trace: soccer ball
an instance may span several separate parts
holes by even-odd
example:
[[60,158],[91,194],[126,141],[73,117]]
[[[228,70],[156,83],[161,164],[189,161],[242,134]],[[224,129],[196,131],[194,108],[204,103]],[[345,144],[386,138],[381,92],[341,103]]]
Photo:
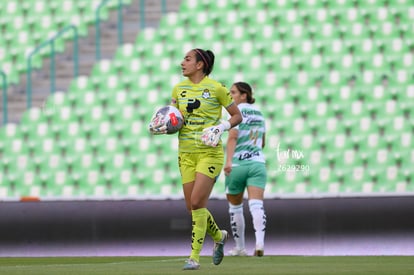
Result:
[[176,107],[172,106],[164,106],[157,110],[154,116],[154,117],[158,117],[162,118],[167,128],[167,134],[173,134],[179,131],[182,127],[184,123],[184,119],[181,113]]

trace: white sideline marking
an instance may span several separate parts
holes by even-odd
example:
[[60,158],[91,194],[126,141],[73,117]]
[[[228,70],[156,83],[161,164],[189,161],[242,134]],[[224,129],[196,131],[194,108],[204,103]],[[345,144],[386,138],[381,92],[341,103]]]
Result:
[[57,267],[74,266],[78,266],[99,265],[118,265],[122,264],[135,263],[135,264],[140,263],[148,263],[152,262],[156,263],[169,262],[184,262],[186,258],[181,258],[179,259],[158,260],[134,261],[126,261],[118,262],[98,263],[78,263],[58,264],[47,264],[39,265],[41,264],[31,265],[33,264],[27,265],[14,265],[2,266],[1,265],[0,270],[7,268],[33,268],[33,266],[38,267]]

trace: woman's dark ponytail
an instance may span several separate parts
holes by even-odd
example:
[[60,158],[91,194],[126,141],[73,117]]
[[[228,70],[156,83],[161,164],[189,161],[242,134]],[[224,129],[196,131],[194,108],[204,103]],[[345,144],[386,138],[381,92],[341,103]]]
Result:
[[247,103],[251,104],[255,103],[255,99],[253,96],[253,92],[251,87],[248,83],[242,82],[237,82],[232,85],[235,85],[241,94],[245,94],[247,95],[246,99]]
[[194,49],[197,62],[202,61],[204,64],[203,72],[207,75],[209,75],[212,71],[214,66],[215,56],[213,52],[209,50],[204,50],[197,48],[195,49]]

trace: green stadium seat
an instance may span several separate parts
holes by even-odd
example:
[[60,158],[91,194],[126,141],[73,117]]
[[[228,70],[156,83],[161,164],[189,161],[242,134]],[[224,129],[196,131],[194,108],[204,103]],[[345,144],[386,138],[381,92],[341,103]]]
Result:
[[142,74],[136,78],[131,81],[129,90],[135,92],[142,91],[146,91],[154,87],[154,85],[151,81],[150,75]]
[[[33,35],[33,38],[37,45],[38,45],[47,39],[52,37],[57,34],[58,27],[52,15],[48,14],[44,14],[40,16],[40,15],[35,14],[31,16],[33,23],[33,28],[37,30]],[[64,44],[58,39],[54,45],[56,52],[62,52],[64,48]],[[46,48],[40,50],[42,57],[47,57],[50,53],[50,49]]]
[[277,180],[276,185],[272,188],[275,188],[275,192],[271,192],[274,193],[279,193],[287,195],[300,194],[304,195],[307,191],[306,189],[306,185],[303,178],[300,173],[288,172],[284,172],[286,173],[281,173],[277,178]]
[[280,0],[276,1],[266,0],[266,2],[264,2],[268,5],[268,9],[271,10],[279,10],[283,11],[287,10],[294,9],[299,2],[299,1],[296,0],[292,1]]
[[142,30],[137,37],[137,38],[134,44],[138,46],[143,45],[148,45],[152,43],[158,42],[160,41],[160,37],[155,28],[149,27],[147,27]]
[[374,190],[376,193],[383,194],[387,194],[391,193],[402,194],[408,192],[412,192],[412,188],[410,184],[403,180],[399,181],[390,181],[383,184],[374,185]]
[[8,14],[10,16],[14,16],[20,14],[22,14],[22,11],[21,6],[20,6],[18,1],[12,0],[7,2],[7,5],[5,5],[5,10],[7,15]]
[[131,58],[124,60],[121,58],[117,58],[113,61],[118,70],[122,71],[121,77],[123,84],[126,89],[130,89],[130,85],[135,79],[133,76],[137,75],[144,72],[146,69],[145,65],[140,58],[136,57],[131,57]]
[[119,151],[108,151],[104,153],[107,155],[100,154],[98,158],[102,158],[101,169],[103,173],[107,183],[114,184],[115,184],[115,182],[114,178],[117,174],[120,169],[126,169],[131,170],[132,166],[130,162],[128,162],[128,159],[123,152]]
[[79,187],[81,188],[80,192],[85,196],[94,196],[98,197],[104,195],[105,191],[103,190],[106,184],[106,180],[104,175],[101,171],[97,170],[84,170],[84,172],[82,176],[79,181]]
[[99,106],[101,102],[99,97],[102,97],[102,95],[106,95],[108,94],[104,91],[98,93],[92,90],[86,90],[86,91],[78,93],[72,93],[72,96],[69,97],[68,102],[69,100],[72,106],[76,106],[76,109],[80,109],[79,113],[83,113],[84,110],[91,109],[96,106]]
[[138,140],[140,136],[144,136],[143,135],[146,131],[145,127],[146,123],[138,119],[134,119],[127,122],[123,122],[121,121],[117,123],[117,126],[120,127],[120,131],[118,132],[122,137],[124,139],[128,139],[138,144]]
[[58,119],[59,115],[64,116],[60,118],[67,118],[67,115],[62,113],[64,112],[68,112],[72,111],[66,109],[69,108],[70,104],[69,100],[67,96],[64,92],[56,92],[49,96],[46,100],[44,107],[44,113],[46,117],[50,118],[54,118]]
[[[30,132],[34,132],[38,127],[40,123],[46,122],[46,119],[43,112],[42,113],[42,109],[37,107],[33,107],[25,112],[22,117],[21,121],[20,126],[21,131],[26,138],[29,133]],[[47,131],[47,125],[46,123],[46,128],[43,128],[37,129],[39,134],[44,134],[44,131]]]
[[76,156],[83,153],[92,152],[92,149],[94,144],[90,141],[89,141],[84,137],[79,135],[75,138],[65,138],[63,142],[59,142],[58,146],[59,152],[65,156]]
[[91,106],[91,108],[77,108],[77,115],[81,123],[87,123],[92,124],[97,123],[108,118],[104,108],[100,105],[95,105]]
[[[76,7],[78,11],[77,14],[81,14],[78,9],[82,8],[83,9],[83,13],[89,16],[88,20],[93,21],[94,21],[95,17],[93,16],[96,11],[97,7],[103,2],[100,0],[92,0],[94,1],[87,2],[84,6],[77,4]],[[109,0],[106,5],[102,6],[100,13],[100,19],[103,20],[107,20],[109,16],[109,9],[114,8],[116,8],[119,2],[116,0]],[[128,4],[126,3],[131,1],[132,0],[128,0],[124,2],[122,3],[124,4]]]
[[[57,198],[65,200],[69,199],[80,198],[81,198],[80,194],[77,193],[77,190],[75,186],[71,185],[69,180],[62,181],[68,178],[68,175],[64,172],[62,171],[50,178],[46,178],[47,184],[45,185],[46,187],[44,191],[44,195],[42,197],[49,199],[56,200]],[[53,184],[53,179],[56,178],[63,182],[65,182],[61,184]]]
[[[49,154],[44,154],[40,155],[43,156],[43,161],[40,165],[40,171],[42,171],[42,173],[45,173],[43,177],[50,180],[54,182],[59,182],[59,178],[51,178],[50,173],[51,172],[55,171],[59,171],[66,170],[67,166],[66,163],[66,159],[58,152],[53,152]],[[49,172],[45,172],[47,171],[51,171]]]
[[21,197],[22,196],[33,196],[37,197],[39,196],[38,192],[39,192],[36,184],[37,180],[37,176],[35,172],[32,170],[27,170],[25,171],[19,171],[21,172],[17,174],[17,179],[18,185],[16,186]]
[[150,150],[152,151],[145,152],[147,153],[143,156],[145,160],[145,164],[146,168],[150,169],[151,170],[155,169],[158,164],[160,161],[160,157],[155,150]]
[[1,2],[0,5],[0,15],[3,15],[3,13],[6,13],[6,8],[9,3],[10,2]]
[[143,191],[145,195],[152,196],[160,197],[170,196],[176,194],[182,190],[181,185],[172,183],[167,181],[167,177],[166,172],[162,169],[156,169],[146,175],[147,176],[144,180],[144,184]]
[[143,193],[136,177],[136,173],[130,169],[122,169],[114,171],[113,182],[111,186],[111,196],[116,197],[128,197],[135,198]]
[[[189,1],[183,1],[180,6],[180,10],[179,8],[180,14],[192,14],[198,11],[200,7],[199,6],[201,3]],[[225,1],[224,1],[222,2],[227,2]]]
[[[0,136],[2,138],[0,142],[0,154],[2,161],[1,166],[6,169],[15,164],[15,160],[18,159],[27,154],[28,150],[27,145],[23,138],[14,131],[12,124],[7,124],[4,133],[1,133]],[[17,165],[24,167],[27,165],[27,158],[22,159],[21,163],[17,163]]]
[[[117,70],[121,70],[125,69],[126,66],[131,67],[130,69],[134,71],[138,71],[137,69],[141,64],[138,54],[138,51],[134,44],[130,43],[126,43],[117,48],[117,49],[115,53],[113,61],[114,65]],[[137,45],[137,46],[141,46],[141,45]]]
[[27,1],[23,3],[22,3],[21,7],[24,12],[27,13],[32,13],[37,15],[40,17],[46,15],[44,14],[49,14],[51,13],[50,8],[50,6],[48,2],[43,0],[40,0],[36,1]]
[[87,76],[82,75],[73,79],[68,89],[71,92],[76,92],[74,93],[82,92],[84,91],[93,89],[93,84],[91,79]]
[[240,6],[238,7],[242,10],[251,11],[259,11],[264,9],[267,4],[267,1],[257,0],[250,0],[246,1],[238,1],[238,2]]
[[112,60],[104,59],[96,63],[92,69],[90,80],[94,86],[96,86],[105,79],[106,79],[111,76],[116,74],[116,72],[113,63],[110,61]]
[[0,173],[0,199],[2,200],[6,200],[14,197],[14,195],[12,189],[7,183],[7,179],[6,175],[1,172]]
[[360,148],[363,152],[365,152],[380,148],[386,148],[387,146],[387,141],[383,138],[377,133],[372,133],[368,135],[366,139],[364,139],[359,142]]
[[9,158],[10,170],[16,169],[17,171],[30,170],[34,165],[33,161],[32,163],[32,158],[30,152],[21,152],[17,154],[12,154],[10,160]]
[[15,196],[16,195],[21,198],[26,197],[33,197],[38,198],[42,196],[43,196],[43,190],[42,186],[34,184],[32,183],[37,181],[37,178],[35,174],[31,171],[25,171],[17,180],[24,183],[23,185],[18,186],[16,192]]
[[396,162],[394,158],[391,153],[387,151],[387,148],[379,148],[379,149],[371,151],[368,155],[367,160],[367,165],[371,167],[384,167],[395,166]]
[[383,185],[387,186],[387,182],[394,182],[394,184],[399,180],[398,178],[399,174],[398,167],[394,165],[386,165],[382,166],[378,166],[374,168],[369,169],[370,175],[372,179],[376,184],[380,186]]
[[59,152],[60,146],[58,141],[57,141],[52,137],[42,138],[38,138],[34,136],[32,136],[32,140],[28,144],[30,152],[34,155],[39,156],[37,155],[51,154],[57,152]]
[[[192,29],[188,30],[183,26],[176,26],[173,30],[172,32],[170,27],[164,29],[163,31],[161,28],[161,33],[160,35],[162,39],[163,40],[169,43],[178,43],[183,41],[184,40],[193,33]],[[156,42],[155,45],[158,45],[158,48],[162,48],[159,46],[163,46],[163,42]],[[168,53],[165,50],[161,52],[155,52],[157,56],[163,53]],[[152,49],[156,51],[156,48]]]
[[101,92],[112,92],[123,88],[121,79],[116,75],[114,74],[112,75],[111,75],[106,78],[104,77],[97,81],[96,89]]
[[1,128],[0,129],[0,150],[4,150],[8,146],[9,142],[16,138],[22,138],[22,134],[17,124],[13,123],[8,123]]
[[[333,170],[326,166],[320,166],[316,169],[312,165],[311,170],[309,177],[309,186],[306,186],[306,191],[312,194],[318,195],[337,193],[337,185],[339,184],[336,175]],[[311,171],[315,169],[317,171]]]
[[5,143],[5,147],[3,150],[4,154],[14,154],[18,155],[20,154],[24,154],[28,152],[28,149],[27,144],[23,138],[18,138],[16,137],[10,140]]
[[27,153],[19,153],[21,154],[12,155],[7,161],[7,163],[3,161],[3,165],[7,166],[7,170],[6,177],[8,183],[14,185],[17,189],[21,184],[22,186],[22,173],[26,171],[33,171],[33,163],[29,160],[31,160],[31,156]]
[[399,137],[400,138],[396,140],[395,145],[396,151],[401,153],[405,151],[411,149],[409,148],[414,148],[414,140],[409,132],[409,129],[405,129],[404,131],[400,132]]
[[401,152],[401,154],[400,173],[406,180],[411,182],[411,184],[414,184],[414,179],[412,175],[412,164],[414,161],[414,150],[411,148],[407,148],[403,151],[399,151]]
[[373,192],[373,188],[374,184],[371,179],[367,171],[362,167],[354,167],[348,171],[344,171],[343,176],[343,181],[339,187],[339,191],[345,194],[361,194],[363,193],[368,194]]

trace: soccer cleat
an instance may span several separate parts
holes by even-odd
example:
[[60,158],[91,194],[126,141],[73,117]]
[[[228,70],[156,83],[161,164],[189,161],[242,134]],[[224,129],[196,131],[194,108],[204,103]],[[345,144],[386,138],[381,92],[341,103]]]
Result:
[[200,264],[195,260],[190,258],[186,260],[186,264],[184,265],[183,270],[196,270],[200,269]]
[[213,262],[215,265],[219,265],[221,263],[224,256],[224,245],[226,242],[228,238],[228,232],[225,230],[221,230],[222,234],[222,238],[219,242],[215,242],[213,252]]
[[256,250],[255,249],[254,256],[261,257],[264,255],[264,250]]
[[228,255],[231,256],[247,256],[247,254],[245,250],[245,249],[232,248],[234,249],[230,250]]

